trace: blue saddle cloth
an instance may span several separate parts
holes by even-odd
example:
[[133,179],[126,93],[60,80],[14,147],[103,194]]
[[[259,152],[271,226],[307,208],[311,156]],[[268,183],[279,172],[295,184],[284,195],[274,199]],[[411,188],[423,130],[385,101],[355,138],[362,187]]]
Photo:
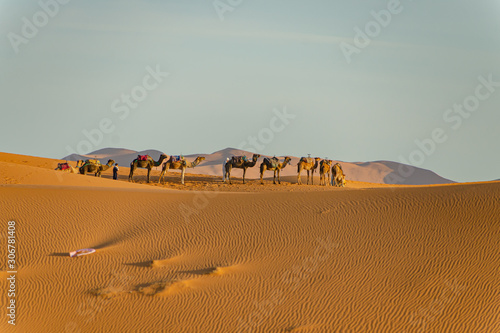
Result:
[[172,162],[177,162],[182,160],[185,158],[181,155],[171,155],[170,159],[171,159]]

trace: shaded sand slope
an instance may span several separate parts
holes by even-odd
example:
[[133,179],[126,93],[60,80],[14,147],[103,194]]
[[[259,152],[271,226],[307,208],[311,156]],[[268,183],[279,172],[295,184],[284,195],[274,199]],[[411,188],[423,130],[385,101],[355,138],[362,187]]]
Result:
[[58,187],[74,186],[91,187],[111,187],[116,189],[121,188],[151,189],[151,187],[147,187],[143,185],[126,182],[117,182],[110,179],[98,178],[91,175],[87,176],[52,170],[42,167],[38,167],[26,165],[21,165],[14,163],[8,163],[0,161],[0,185],[44,185]]
[[[477,332],[495,332],[500,328],[498,313],[500,295],[498,243],[500,232],[500,184],[493,183],[409,188],[383,188],[326,192],[236,193],[208,194],[127,189],[54,189],[40,186],[29,189],[17,186],[0,186],[0,215],[4,225],[9,218],[17,220],[18,260],[18,332],[156,331],[187,332]],[[66,252],[85,247],[97,247],[98,253],[80,258],[68,258]],[[0,323],[0,332],[14,332],[3,319]],[[1,246],[0,257],[6,258],[6,246]],[[6,280],[1,278],[0,289],[6,291]],[[6,297],[2,297],[0,306],[5,310]],[[0,269],[5,271],[5,260]]]

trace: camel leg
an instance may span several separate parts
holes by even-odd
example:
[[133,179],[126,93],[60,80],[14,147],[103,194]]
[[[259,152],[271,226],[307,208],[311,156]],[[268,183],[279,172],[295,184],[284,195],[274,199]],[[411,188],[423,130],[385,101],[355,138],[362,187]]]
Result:
[[311,185],[314,185],[314,170],[311,170]]
[[274,171],[273,182],[273,184],[276,184],[276,168]]
[[263,185],[263,174],[265,170],[264,164],[261,164],[260,171],[260,177],[261,185]]
[[133,179],[134,168],[134,164],[131,164],[130,169],[129,177],[128,179],[130,183]]
[[300,172],[301,174],[301,169],[299,169],[298,172],[297,184],[301,185],[301,177]]
[[163,177],[164,172],[163,168],[162,170],[159,177],[158,182],[159,185],[161,182],[162,177]]
[[243,184],[245,184],[245,180],[246,168],[244,168],[243,171]]
[[165,174],[168,169],[168,163],[165,163],[162,168],[158,182],[159,183],[161,183],[162,179],[163,179]]
[[281,184],[280,179],[280,169],[277,170],[278,184]]
[[150,181],[150,176],[151,168],[148,168],[147,179],[147,183],[151,182]]
[[183,166],[181,173],[181,182],[183,186],[184,184],[184,177],[186,168],[184,167]]

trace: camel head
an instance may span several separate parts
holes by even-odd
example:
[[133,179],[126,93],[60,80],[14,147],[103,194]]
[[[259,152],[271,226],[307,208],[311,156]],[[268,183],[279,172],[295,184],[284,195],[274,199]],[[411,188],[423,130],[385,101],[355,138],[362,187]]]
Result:
[[329,167],[331,167],[331,165],[333,161],[331,160],[326,159],[321,161],[321,165],[325,165]]
[[291,157],[285,156],[284,161],[284,165],[288,164],[291,160]]
[[257,160],[262,156],[259,154],[253,154],[253,156],[252,160],[256,162],[257,162]]
[[190,164],[185,160],[184,159],[184,164],[191,168],[196,166],[200,164],[204,159],[205,161],[205,157],[201,156],[198,156],[191,164],[191,166],[189,166]]
[[162,153],[159,158],[160,162],[161,161],[165,159],[168,158],[168,154],[167,156],[166,154]]
[[115,161],[111,159],[109,159],[106,165],[111,166],[115,163]]

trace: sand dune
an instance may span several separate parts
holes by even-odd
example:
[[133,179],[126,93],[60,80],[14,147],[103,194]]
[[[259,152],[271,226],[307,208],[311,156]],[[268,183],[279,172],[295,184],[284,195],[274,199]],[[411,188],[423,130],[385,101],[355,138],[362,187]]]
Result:
[[[50,184],[48,165],[57,161],[8,154],[1,154],[0,214],[5,222],[12,218],[17,223],[18,259],[18,318],[15,330],[4,320],[0,321],[0,331],[5,332],[130,332],[134,331],[209,332],[492,332],[498,331],[499,268],[498,243],[500,232],[499,182],[413,187],[378,185],[340,189],[289,184],[281,186],[248,184],[246,192],[241,184],[233,187],[220,185],[221,192],[209,187],[210,176],[192,175],[191,191],[172,190],[175,186],[143,185],[79,175],[65,175],[59,185]],[[87,247],[97,248],[96,254],[70,259],[68,251]],[[2,261],[0,275],[6,276],[6,262]],[[6,291],[6,279],[1,278],[0,289]],[[6,246],[1,246],[0,257],[6,258]],[[8,183],[5,178],[17,180],[21,181]],[[22,172],[33,173],[22,178]]]
[[[387,161],[359,162],[351,162],[335,161],[341,163],[345,172],[350,180],[364,182],[386,184],[419,185],[434,184],[448,184],[454,182],[440,176],[429,170],[410,166],[395,162]],[[236,155],[245,155],[251,158],[252,153],[247,151],[231,148],[227,148],[210,154],[194,154],[184,156],[189,160],[193,160],[198,156],[202,156],[206,158],[200,165],[188,171],[195,174],[218,176],[222,176],[222,163],[229,157]],[[104,162],[108,159],[112,159],[116,161],[121,165],[128,166],[133,159],[139,154],[148,154],[156,159],[160,156],[161,152],[156,150],[148,150],[137,152],[121,149],[107,148],[84,155],[78,155],[74,154],[65,157],[62,159],[75,161],[80,159],[99,158]],[[282,176],[292,176],[297,174],[297,163],[301,157],[292,156],[291,164],[282,171]],[[263,155],[255,167],[247,170],[247,179],[256,179],[260,177],[259,170],[259,166],[262,161],[263,157],[272,157]],[[241,178],[242,170],[235,170],[235,176]],[[177,154],[171,152],[166,154]]]

